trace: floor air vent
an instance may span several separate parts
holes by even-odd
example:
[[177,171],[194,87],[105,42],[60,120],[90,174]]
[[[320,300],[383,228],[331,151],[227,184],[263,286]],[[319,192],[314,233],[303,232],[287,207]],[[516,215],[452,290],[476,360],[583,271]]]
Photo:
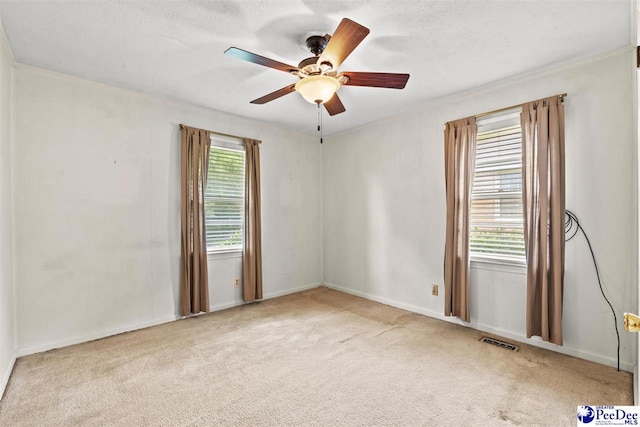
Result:
[[486,343],[511,351],[516,351],[520,348],[518,346],[502,341],[492,338],[486,337],[482,337],[480,341]]

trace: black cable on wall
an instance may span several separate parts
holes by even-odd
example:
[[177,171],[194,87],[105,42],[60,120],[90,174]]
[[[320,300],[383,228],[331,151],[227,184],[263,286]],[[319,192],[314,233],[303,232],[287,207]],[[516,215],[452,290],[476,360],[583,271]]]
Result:
[[582,231],[588,245],[593,261],[600,290],[603,297],[609,306],[613,315],[615,329],[617,337],[617,370],[620,371],[620,337],[618,329],[617,318],[614,308],[605,294],[602,285],[598,267],[592,246],[588,237],[585,231],[581,225],[576,215],[570,210],[565,211],[566,216],[565,225],[565,242],[569,241],[575,237],[578,231]]

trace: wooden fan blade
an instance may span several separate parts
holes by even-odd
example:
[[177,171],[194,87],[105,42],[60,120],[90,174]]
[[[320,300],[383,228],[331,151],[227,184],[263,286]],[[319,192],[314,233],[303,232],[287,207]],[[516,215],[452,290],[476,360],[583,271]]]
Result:
[[333,35],[331,37],[326,47],[318,60],[318,65],[326,62],[330,63],[335,71],[348,56],[361,42],[369,33],[369,29],[345,17],[340,23]]
[[342,85],[377,87],[386,88],[403,89],[405,86],[410,76],[409,74],[388,73],[366,72],[349,72],[342,72],[341,75],[347,76],[348,80]]
[[224,52],[226,55],[250,62],[260,65],[272,68],[289,73],[296,73],[299,69],[293,66],[274,60],[234,47],[231,47]]
[[285,87],[259,98],[252,101],[249,103],[256,104],[264,104],[268,102],[272,101],[278,98],[295,91],[295,83]]
[[343,112],[346,111],[346,110],[340,99],[337,94],[336,92],[331,99],[325,103],[324,104],[325,107],[330,116],[332,116]]

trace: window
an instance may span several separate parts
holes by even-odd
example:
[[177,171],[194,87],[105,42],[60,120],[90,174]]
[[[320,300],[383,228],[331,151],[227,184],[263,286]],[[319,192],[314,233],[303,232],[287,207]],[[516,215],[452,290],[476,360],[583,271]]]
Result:
[[525,252],[523,228],[522,183],[522,148],[520,118],[520,108],[477,119],[478,128],[475,172],[471,200],[470,227],[470,255],[472,260],[488,260],[521,263],[525,263]]
[[243,143],[238,140],[216,136],[211,136],[212,144],[210,150],[206,191],[205,192],[205,219],[207,250],[211,252],[222,252],[241,251],[243,246],[245,175],[245,155]]

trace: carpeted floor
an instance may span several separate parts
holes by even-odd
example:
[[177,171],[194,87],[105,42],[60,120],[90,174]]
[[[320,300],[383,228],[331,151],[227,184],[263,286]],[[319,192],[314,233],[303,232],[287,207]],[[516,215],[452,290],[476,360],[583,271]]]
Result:
[[292,425],[307,426],[356,426],[360,425],[425,426],[576,425],[576,406],[584,404],[633,405],[632,375],[604,366],[525,345],[514,353],[479,342],[482,333],[321,287],[312,290],[18,359],[0,408],[0,426],[70,426],[83,425],[144,426]]

